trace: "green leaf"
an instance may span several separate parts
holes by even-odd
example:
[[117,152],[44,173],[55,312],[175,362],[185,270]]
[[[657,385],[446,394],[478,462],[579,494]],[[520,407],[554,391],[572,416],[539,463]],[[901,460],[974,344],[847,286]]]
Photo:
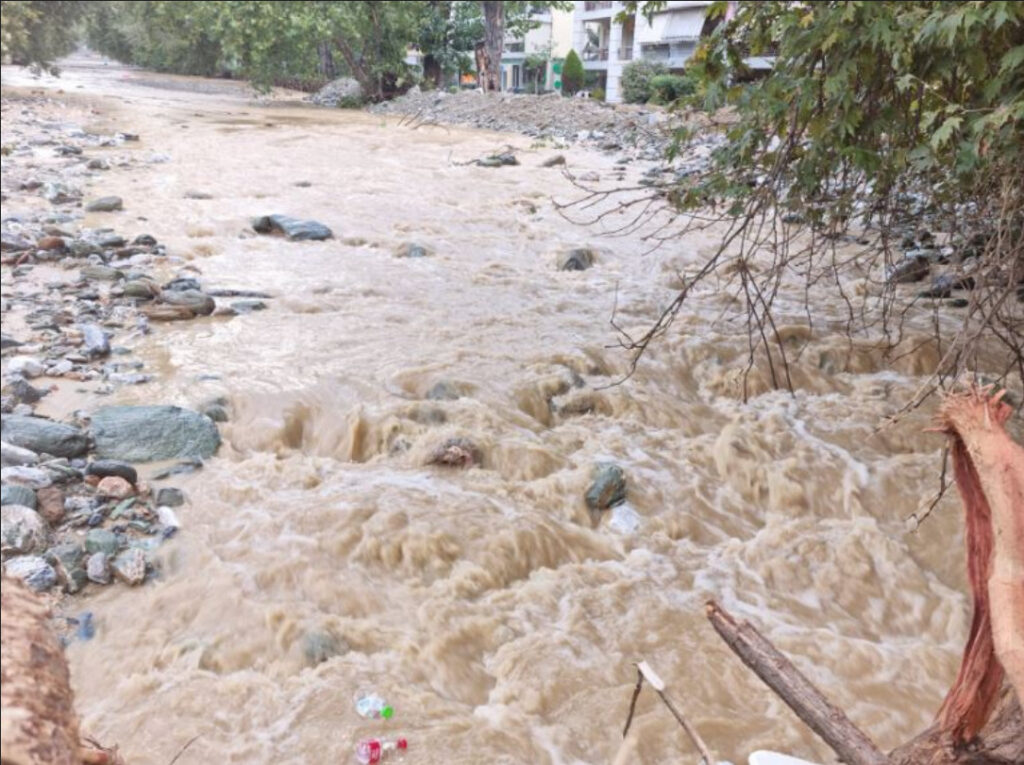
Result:
[[961,125],[963,118],[959,116],[952,116],[947,118],[933,135],[930,141],[932,148],[937,150],[950,140],[954,132]]

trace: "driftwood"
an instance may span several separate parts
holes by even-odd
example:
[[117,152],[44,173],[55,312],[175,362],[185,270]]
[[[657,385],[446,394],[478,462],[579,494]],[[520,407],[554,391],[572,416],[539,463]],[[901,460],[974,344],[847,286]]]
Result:
[[[623,739],[627,739],[635,711],[636,704],[645,679],[658,694],[662,701],[672,714],[691,740],[702,756],[704,765],[714,765],[717,761],[695,727],[690,724],[667,695],[665,683],[646,661],[642,661],[636,664],[637,670],[637,681],[631,699],[627,718],[623,732]],[[616,757],[616,762],[626,761],[624,757]],[[621,755],[624,750],[619,750]]]
[[708,602],[706,609],[707,616],[718,633],[747,666],[753,670],[783,701],[849,765],[888,765],[889,760],[884,753],[810,682],[797,668],[748,622],[738,622],[715,602]]

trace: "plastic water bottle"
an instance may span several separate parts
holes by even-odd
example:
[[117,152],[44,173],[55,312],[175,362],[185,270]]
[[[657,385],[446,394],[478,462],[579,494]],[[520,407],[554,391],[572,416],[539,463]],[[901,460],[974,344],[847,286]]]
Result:
[[407,750],[407,742],[405,738],[392,739],[366,739],[359,742],[356,747],[356,760],[363,765],[371,765],[382,762],[385,758]]
[[393,716],[393,708],[387,704],[385,700],[375,693],[370,692],[357,694],[354,700],[356,710],[359,715],[365,718],[378,719],[376,718],[389,719]]

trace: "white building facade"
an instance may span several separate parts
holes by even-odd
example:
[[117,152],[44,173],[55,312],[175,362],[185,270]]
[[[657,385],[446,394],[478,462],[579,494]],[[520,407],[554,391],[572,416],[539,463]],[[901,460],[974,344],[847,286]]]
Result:
[[[564,58],[571,46],[572,23],[575,12],[546,9],[532,13],[530,17],[535,26],[522,37],[506,36],[501,63],[502,67],[501,88],[506,91],[542,92],[557,89],[558,78],[553,65],[554,61]],[[532,57],[532,61],[546,59],[542,67],[530,67],[527,60]]]
[[704,27],[707,10],[711,2],[670,1],[649,19],[642,13],[627,14],[621,22],[617,19],[625,10],[624,2],[595,2],[578,0],[575,4],[573,18],[573,46],[582,60],[585,69],[605,92],[605,99],[610,102],[621,102],[621,78],[623,69],[630,61],[641,58],[662,62],[671,70],[680,70],[695,51]]

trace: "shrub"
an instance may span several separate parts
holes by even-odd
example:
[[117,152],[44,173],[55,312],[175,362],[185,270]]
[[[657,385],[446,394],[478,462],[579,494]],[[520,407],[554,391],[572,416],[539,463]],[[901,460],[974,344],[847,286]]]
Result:
[[659,62],[638,59],[629,63],[624,67],[621,79],[621,85],[623,100],[627,103],[647,103],[653,95],[651,80],[655,77],[668,74],[666,66]]
[[591,98],[600,101],[604,101],[606,97],[606,91],[602,88],[599,87],[591,90]]
[[694,94],[694,83],[688,77],[671,74],[662,74],[654,77],[650,80],[651,94],[650,101],[660,104],[669,104],[683,97]]
[[570,50],[564,62],[562,74],[562,92],[571,95],[583,88],[585,80],[585,71],[581,60],[575,50]]

